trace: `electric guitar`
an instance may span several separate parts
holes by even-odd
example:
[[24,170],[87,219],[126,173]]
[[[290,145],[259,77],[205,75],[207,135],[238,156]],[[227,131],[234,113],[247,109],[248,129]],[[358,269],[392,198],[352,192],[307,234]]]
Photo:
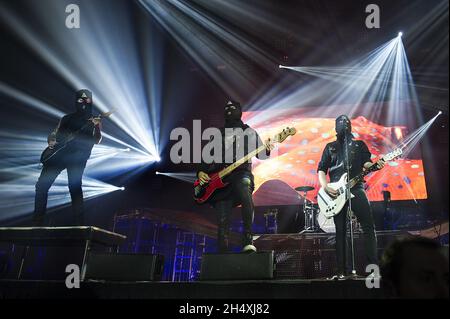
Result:
[[[228,175],[241,165],[267,148],[264,144],[256,149],[245,156],[238,160],[234,163],[215,173],[209,174],[210,180],[201,186],[199,178],[194,182],[194,199],[198,204],[202,204],[207,202],[215,192],[226,187],[230,183],[224,183],[223,178]],[[280,143],[284,141],[287,137],[292,136],[296,134],[296,128],[289,128],[284,129],[273,138],[273,143]]]
[[108,118],[114,111],[102,113],[98,116],[93,118],[88,119],[86,124],[84,124],[81,128],[74,132],[68,135],[63,141],[56,144],[52,146],[48,146],[42,153],[39,161],[43,164],[49,163],[53,159],[59,154],[63,152],[65,148],[69,145],[70,142],[74,140],[79,133],[83,130],[91,123],[93,119],[99,120],[103,118]]
[[379,161],[384,160],[385,162],[393,160],[402,155],[402,148],[398,148],[390,153],[385,155],[378,161],[368,169],[359,174],[347,182],[347,173],[344,173],[338,181],[333,183],[329,183],[327,186],[337,191],[338,195],[336,198],[331,197],[325,190],[324,188],[320,188],[317,198],[320,211],[328,219],[340,213],[345,204],[349,198],[353,198],[355,196],[349,191],[346,195],[347,191],[345,190],[349,190],[364,178],[368,174],[373,171],[377,170],[377,165]]

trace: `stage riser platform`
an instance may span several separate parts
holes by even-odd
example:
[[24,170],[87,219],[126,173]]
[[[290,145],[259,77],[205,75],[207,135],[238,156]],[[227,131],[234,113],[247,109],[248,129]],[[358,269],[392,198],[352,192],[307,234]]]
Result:
[[[305,234],[267,234],[261,236],[254,242],[259,251],[274,251],[276,265],[274,275],[275,279],[314,279],[330,277],[336,273],[335,233],[307,233]],[[362,232],[354,234],[355,260],[355,265],[358,274],[365,275],[365,269],[367,262],[364,250],[364,240]],[[389,231],[385,232],[377,232],[377,238],[378,256],[381,257],[386,247],[394,240],[411,236],[408,232],[394,231]],[[351,268],[351,261],[350,254],[348,254],[348,263],[349,271]],[[350,239],[347,246],[350,253]]]
[[[255,246],[261,251],[274,251],[275,266],[274,273],[274,279],[317,279],[329,277],[335,274],[336,269],[335,242],[335,235],[324,233],[309,233],[307,234],[268,234],[260,236],[255,242]],[[30,247],[21,278],[31,280],[62,280],[66,277],[65,268],[67,264],[81,264],[83,257],[83,248],[69,246],[67,247]],[[3,244],[0,248],[7,254],[2,257],[7,259],[7,266],[0,273],[0,279],[16,279],[23,251],[26,247],[22,245],[11,246]],[[365,275],[366,258],[364,252],[363,237],[362,233],[355,233],[355,261],[358,274]],[[380,257],[385,249],[395,239],[412,236],[406,232],[377,232],[378,244],[378,253]]]

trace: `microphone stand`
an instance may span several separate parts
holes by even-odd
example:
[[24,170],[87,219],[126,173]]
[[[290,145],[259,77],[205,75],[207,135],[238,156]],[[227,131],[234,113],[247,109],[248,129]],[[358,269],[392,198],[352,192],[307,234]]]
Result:
[[[348,199],[348,204],[347,217],[349,221],[350,227],[351,252],[352,266],[352,271],[351,269],[352,276],[356,276],[355,262],[354,251],[354,239],[352,219],[353,212],[352,211],[352,204],[350,186],[348,182],[350,179],[350,169],[348,143],[348,136],[351,132],[347,134],[347,131],[344,138],[345,148],[345,157],[346,165],[347,179],[345,189],[346,198]],[[348,130],[348,126],[346,126],[346,131]],[[345,238],[347,238],[347,234],[345,234]],[[346,242],[344,246],[347,246]],[[346,221],[347,223],[347,218]]]

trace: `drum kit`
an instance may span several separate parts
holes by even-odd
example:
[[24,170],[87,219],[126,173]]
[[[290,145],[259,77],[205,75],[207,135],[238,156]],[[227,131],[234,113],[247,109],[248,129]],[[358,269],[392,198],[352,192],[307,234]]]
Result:
[[308,192],[313,191],[315,188],[311,186],[301,186],[294,189],[301,194],[299,196],[303,198],[303,207],[304,223],[304,227],[300,234],[305,233],[322,231],[326,233],[335,233],[335,227],[334,222],[332,218],[328,219],[322,214],[320,212],[318,205],[309,200],[307,197]]
[[[318,204],[312,201],[307,198],[308,192],[313,191],[315,188],[311,186],[300,186],[295,188],[295,189],[303,200],[303,204],[304,228],[299,232],[300,234],[307,233],[315,233],[319,232],[330,233],[335,233],[336,230],[333,218],[326,218],[324,214],[320,212]],[[277,233],[277,221],[278,209],[270,210],[264,215],[266,223],[266,233]],[[352,218],[352,223],[357,231],[361,231],[360,226],[357,222],[356,218]]]

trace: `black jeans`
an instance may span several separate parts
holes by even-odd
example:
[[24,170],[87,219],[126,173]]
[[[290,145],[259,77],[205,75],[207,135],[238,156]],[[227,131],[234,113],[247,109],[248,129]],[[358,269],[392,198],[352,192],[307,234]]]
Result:
[[230,220],[233,207],[238,203],[242,205],[241,209],[242,213],[243,227],[243,234],[242,245],[245,246],[253,243],[252,225],[254,217],[254,209],[252,195],[254,187],[253,179],[249,176],[243,174],[234,179],[229,187],[232,187],[232,192],[228,198],[215,202],[213,206],[217,210],[218,220],[218,251],[222,253],[229,251],[229,242],[228,244],[230,225]]
[[[354,187],[351,191],[354,196],[351,201],[351,208],[360,224],[363,231],[363,235],[365,252],[368,264],[378,264],[377,249],[377,242],[372,212],[371,207],[364,190],[362,187]],[[347,203],[339,214],[333,217],[336,229],[336,245],[337,269],[339,274],[347,274],[348,267],[348,249],[347,240],[348,202]]]
[[58,164],[44,165],[35,187],[36,191],[35,196],[35,206],[33,219],[36,226],[42,226],[47,206],[48,192],[53,183],[62,170],[67,169],[68,181],[68,185],[72,203],[72,209],[78,225],[83,225],[84,221],[84,214],[82,184],[82,177],[86,164],[87,160],[83,159],[78,160],[76,159],[70,159],[72,160],[62,161]]

